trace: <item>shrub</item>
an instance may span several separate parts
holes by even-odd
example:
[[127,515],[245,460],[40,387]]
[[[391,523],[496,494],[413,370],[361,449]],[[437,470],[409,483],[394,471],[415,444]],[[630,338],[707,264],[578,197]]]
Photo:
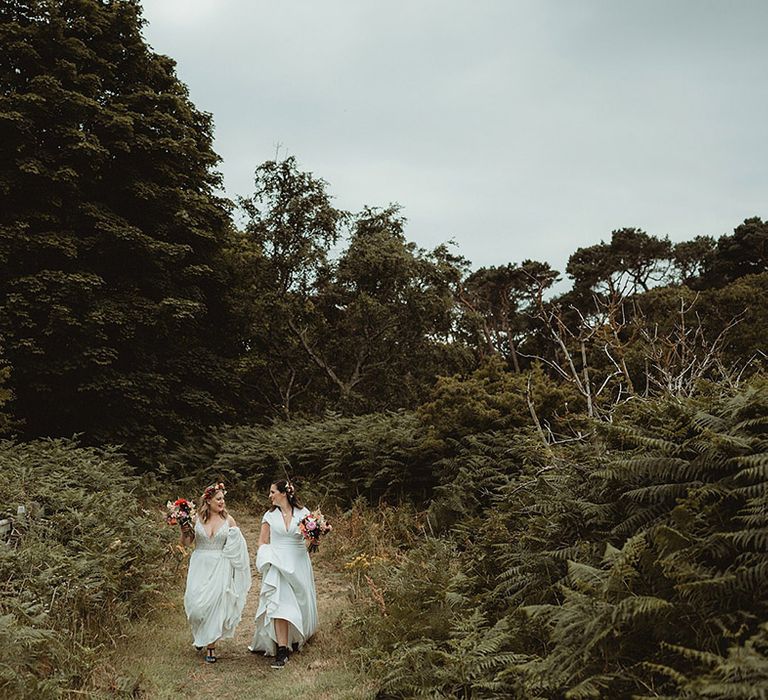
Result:
[[546,698],[761,697],[768,695],[765,626],[768,622],[768,503],[768,385],[758,377],[735,395],[638,402],[614,416],[614,424],[595,430],[587,442],[551,446],[548,453],[523,435],[489,433],[465,437],[450,479],[438,488],[431,510],[445,525],[437,542],[428,537],[398,558],[369,568],[369,580],[355,582],[364,606],[354,624],[369,635],[361,641],[361,654],[379,676],[382,697]]
[[255,490],[263,489],[273,478],[280,478],[288,469],[292,478],[297,478],[302,495],[306,501],[308,488],[318,490],[317,496],[336,498],[348,504],[360,495],[370,503],[388,499],[396,500],[404,494],[423,499],[432,489],[431,453],[424,448],[419,424],[412,413],[398,412],[345,417],[330,415],[320,420],[279,421],[269,426],[246,426],[234,428],[219,436],[220,448],[209,469],[232,480],[243,480]]
[[[0,441],[0,501],[15,519],[12,537],[7,544],[0,544],[0,578],[4,585],[0,606],[0,643],[6,654],[0,675],[0,695],[18,698],[56,698],[86,683],[98,649],[113,642],[129,619],[145,614],[154,605],[164,578],[160,574],[168,536],[158,534],[156,518],[140,506],[138,480],[128,474],[125,460],[113,449],[82,448],[67,439],[19,443]],[[16,505],[26,505],[28,515],[16,518]]]

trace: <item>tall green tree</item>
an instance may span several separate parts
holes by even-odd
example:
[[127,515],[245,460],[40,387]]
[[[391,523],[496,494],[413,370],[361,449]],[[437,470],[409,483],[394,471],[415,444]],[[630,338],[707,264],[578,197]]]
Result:
[[400,207],[368,208],[354,216],[333,206],[327,182],[299,169],[294,157],[280,161],[267,161],[256,170],[255,195],[239,201],[247,217],[242,244],[249,250],[243,306],[250,309],[250,331],[241,373],[248,389],[261,398],[265,412],[286,417],[300,413],[313,413],[330,408],[352,412],[414,405],[423,399],[438,373],[455,371],[465,359],[452,338],[456,323],[454,293],[464,269],[464,261],[441,246],[429,252],[406,240]]
[[735,228],[733,235],[725,235],[719,238],[709,265],[702,277],[702,286],[723,286],[743,276],[768,272],[768,223],[757,217],[751,217]]
[[613,298],[630,295],[640,291],[647,291],[652,284],[666,281],[671,267],[672,245],[666,237],[662,239],[635,228],[623,228],[612,232],[611,241],[579,249],[571,255],[565,271],[574,279],[574,289],[589,290]]
[[405,220],[396,204],[383,209],[367,208],[355,217],[348,245],[324,278],[320,278],[316,294],[304,315],[292,321],[292,328],[316,366],[324,372],[342,407],[353,410],[411,406],[422,400],[438,374],[455,371],[465,362],[461,348],[453,342],[456,322],[455,291],[465,266],[464,260],[450,253],[445,245],[430,251],[423,250],[407,240],[404,233]]
[[674,278],[675,282],[689,286],[697,284],[700,276],[710,268],[713,262],[716,243],[711,236],[696,236],[693,240],[676,243],[672,249],[672,260],[675,273]]
[[83,431],[89,441],[123,443],[134,457],[151,458],[191,430],[232,417],[235,395],[229,368],[242,340],[223,301],[228,274],[220,256],[230,228],[226,202],[214,194],[221,181],[214,169],[218,159],[212,148],[212,118],[194,107],[169,58],[153,53],[142,38],[140,6],[137,0],[30,0],[0,5],[0,209],[0,327],[13,373],[14,409],[29,435],[65,435]]
[[481,268],[468,276],[459,287],[457,297],[463,311],[461,324],[471,344],[477,347],[481,356],[498,354],[505,358],[518,373],[521,369],[518,347],[531,332],[532,318],[541,302],[544,294],[558,279],[558,273],[546,263],[527,260],[520,265],[511,264]]
[[293,327],[296,319],[307,313],[322,277],[326,276],[330,252],[343,233],[349,214],[333,206],[327,183],[311,173],[300,170],[294,156],[280,161],[266,161],[255,170],[254,195],[238,200],[246,221],[240,244],[241,294],[237,306],[243,310],[247,323],[247,340],[240,366],[240,375],[250,396],[261,412],[287,418],[296,412],[322,410],[324,403],[325,377],[307,353]]

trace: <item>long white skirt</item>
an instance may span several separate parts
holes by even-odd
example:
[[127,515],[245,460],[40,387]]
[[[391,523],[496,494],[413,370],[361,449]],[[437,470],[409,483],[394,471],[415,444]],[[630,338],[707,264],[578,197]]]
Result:
[[[198,529],[197,536],[198,544],[190,559],[184,602],[185,609],[194,639],[193,644],[198,647],[210,645],[220,639],[233,637],[235,630],[241,619],[251,581],[250,563],[246,543],[238,527],[228,528],[225,541],[221,537],[223,546],[217,546],[212,542],[202,542]],[[223,533],[217,533],[214,539],[218,540]]]
[[257,554],[256,567],[261,572],[262,580],[254,637],[249,649],[253,651],[262,651],[268,655],[276,655],[277,641],[274,626],[274,619],[286,619],[289,624],[288,646],[298,642],[299,648],[316,632],[318,621],[315,585],[311,562],[305,547],[299,537],[298,541],[281,544],[265,544],[260,546]]

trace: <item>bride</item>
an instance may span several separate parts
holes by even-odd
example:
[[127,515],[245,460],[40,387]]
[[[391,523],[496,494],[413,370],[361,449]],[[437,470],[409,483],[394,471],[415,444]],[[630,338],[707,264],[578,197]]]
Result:
[[202,495],[194,528],[189,527],[182,529],[181,540],[184,546],[196,541],[195,549],[190,558],[184,601],[184,605],[194,639],[194,645],[199,650],[206,646],[205,662],[212,663],[216,661],[215,646],[219,639],[233,637],[236,626],[240,622],[247,594],[251,584],[251,574],[247,545],[234,519],[226,510],[224,497],[226,493],[223,483],[216,483],[207,487]]
[[314,634],[318,625],[316,594],[311,561],[298,526],[300,522],[310,512],[298,502],[293,484],[286,480],[279,480],[270,486],[269,496],[272,506],[263,516],[256,565],[262,576],[262,581],[256,620],[256,627],[252,643],[248,648],[253,652],[263,651],[267,655],[276,657],[272,664],[272,668],[283,668],[289,656],[289,647],[296,651]]

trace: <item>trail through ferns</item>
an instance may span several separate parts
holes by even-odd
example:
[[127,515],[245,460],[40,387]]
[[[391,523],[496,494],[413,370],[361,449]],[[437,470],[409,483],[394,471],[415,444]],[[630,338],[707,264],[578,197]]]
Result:
[[[195,652],[183,608],[185,565],[181,565],[167,601],[152,618],[135,624],[113,653],[109,653],[95,675],[89,691],[85,691],[85,698],[140,698],[149,700],[184,697],[192,700],[214,696],[220,700],[263,699],[286,700],[304,696],[319,700],[357,700],[373,697],[373,691],[352,656],[340,627],[340,617],[350,602],[347,585],[341,576],[319,557],[314,559],[320,622],[320,630],[301,653],[293,654],[285,669],[277,670],[270,668],[269,659],[260,654],[252,654],[246,649],[253,633],[260,581],[256,571],[243,618],[234,638],[217,644],[217,662],[211,665],[204,662],[203,652]],[[253,557],[258,536],[259,520],[238,512],[238,520]]]

